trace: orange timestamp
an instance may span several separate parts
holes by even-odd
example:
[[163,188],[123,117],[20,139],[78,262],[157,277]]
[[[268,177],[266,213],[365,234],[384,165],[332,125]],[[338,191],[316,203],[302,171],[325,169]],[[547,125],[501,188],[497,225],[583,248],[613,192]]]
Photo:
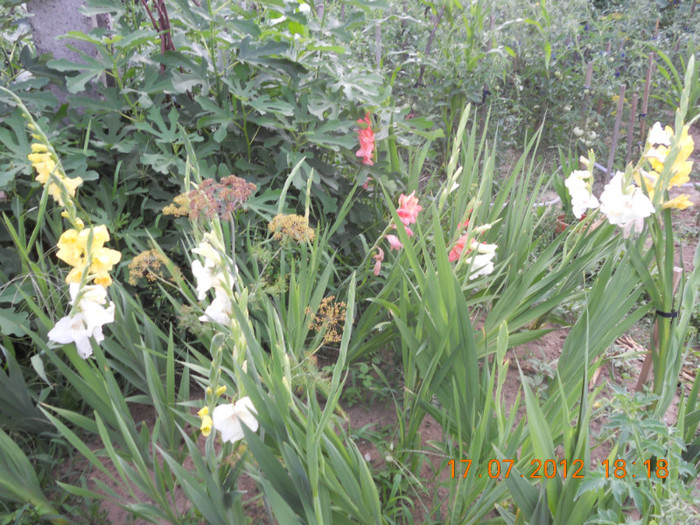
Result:
[[[639,472],[634,469],[636,462],[631,462],[631,466],[625,459],[618,459],[611,461],[606,459],[601,463],[605,470],[605,477],[624,478],[629,475],[634,478],[643,477],[665,479],[668,475],[668,461],[664,459],[649,459],[643,462],[644,470]],[[569,462],[565,459],[558,461],[551,459],[544,460],[534,459],[529,463],[533,469],[531,473],[519,475],[531,479],[552,479],[558,475],[563,478],[583,479],[585,474],[584,461],[579,458]],[[493,459],[488,462],[485,472],[476,472],[472,471],[472,475],[494,479],[509,478],[514,463],[513,459]],[[460,473],[462,479],[466,479],[472,467],[472,459],[462,459],[458,461],[453,459],[448,462],[450,469],[451,478],[455,479]]]

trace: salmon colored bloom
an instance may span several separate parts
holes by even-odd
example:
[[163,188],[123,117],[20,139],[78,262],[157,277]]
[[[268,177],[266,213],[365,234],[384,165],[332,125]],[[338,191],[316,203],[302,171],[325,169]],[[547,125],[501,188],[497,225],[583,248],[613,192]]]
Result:
[[384,257],[384,253],[382,249],[379,247],[377,247],[378,253],[374,255],[375,263],[373,272],[375,276],[379,275]]
[[401,194],[399,198],[399,207],[396,211],[405,227],[416,222],[418,213],[423,209],[418,203],[418,199],[415,195],[415,190],[408,196]]
[[463,234],[457,241],[455,245],[449,253],[448,260],[451,262],[458,260],[461,256],[463,250],[468,239],[468,234]]
[[[469,264],[471,268],[469,279],[472,280],[479,276],[492,274],[494,268],[493,259],[498,245],[478,242],[473,239],[469,240],[467,233],[459,238],[457,242],[449,254],[448,258],[450,262],[457,260],[461,257],[467,243],[469,242],[465,256],[470,256],[471,258]],[[472,252],[476,252],[472,258]]]
[[400,250],[403,246],[401,242],[399,240],[395,235],[387,235],[386,238],[389,241],[390,245],[390,249],[395,250]]
[[370,113],[368,111],[364,119],[358,119],[357,122],[361,127],[357,130],[360,144],[360,149],[356,152],[356,156],[363,158],[362,163],[371,166],[374,164],[373,159],[373,154],[375,146],[375,140],[374,133],[371,127]]

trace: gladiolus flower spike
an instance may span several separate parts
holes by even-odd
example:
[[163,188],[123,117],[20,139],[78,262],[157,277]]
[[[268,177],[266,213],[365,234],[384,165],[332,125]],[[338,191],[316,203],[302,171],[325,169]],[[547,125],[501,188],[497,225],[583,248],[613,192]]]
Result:
[[364,119],[358,119],[357,123],[361,125],[360,126],[357,131],[360,144],[360,148],[356,153],[356,157],[362,157],[362,164],[370,166],[374,165],[373,156],[375,145],[375,138],[374,133],[371,127],[370,113],[368,111]]

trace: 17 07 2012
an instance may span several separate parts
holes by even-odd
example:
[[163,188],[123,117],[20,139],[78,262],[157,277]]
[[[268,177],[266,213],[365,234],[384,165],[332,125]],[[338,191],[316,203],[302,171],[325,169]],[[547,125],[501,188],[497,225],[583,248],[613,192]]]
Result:
[[[570,462],[565,459],[561,460],[549,459],[544,460],[534,459],[529,462],[533,471],[523,474],[519,477],[534,479],[552,479],[558,475],[562,478],[568,478],[583,479],[586,472],[584,461],[580,459],[575,459]],[[625,459],[606,460],[601,463],[605,470],[605,477],[623,478],[628,476],[665,479],[668,475],[668,460],[660,459],[649,459],[640,463],[645,466],[643,470],[635,469],[637,462],[627,463]],[[511,459],[491,459],[483,469],[472,468],[472,459],[452,460],[447,463],[450,469],[451,479],[460,478],[465,479],[469,476],[486,477],[493,479],[505,479],[509,477],[515,460]]]

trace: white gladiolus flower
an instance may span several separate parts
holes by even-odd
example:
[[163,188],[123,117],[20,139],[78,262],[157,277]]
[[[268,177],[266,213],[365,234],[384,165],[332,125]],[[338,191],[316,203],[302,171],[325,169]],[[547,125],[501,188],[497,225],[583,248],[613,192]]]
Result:
[[212,288],[220,287],[224,285],[225,279],[222,271],[216,267],[215,263],[210,259],[206,258],[204,264],[197,260],[192,263],[192,272],[197,282],[196,287],[198,294],[198,299],[203,300],[206,296],[206,292]]
[[239,440],[244,438],[242,424],[245,424],[248,428],[254,432],[258,429],[257,413],[250,398],[246,396],[240,399],[234,404],[230,403],[218,406],[214,408],[212,416],[214,428],[222,434],[222,441],[234,443]]
[[648,145],[653,146],[664,145],[662,146],[670,147],[671,143],[671,136],[664,130],[659,122],[656,122],[649,131],[647,142]]
[[473,246],[479,254],[483,254],[492,256],[495,255],[495,251],[497,248],[497,244],[479,243],[473,243],[477,246]]
[[215,246],[219,244],[219,243],[215,236],[211,233],[205,233],[204,238],[197,247],[192,250],[195,253],[210,261],[213,266],[220,266],[222,262],[221,254]]
[[104,287],[97,285],[84,286],[81,292],[79,283],[70,283],[71,305],[75,306],[76,300],[80,296],[72,316],[66,316],[59,320],[48,334],[48,340],[61,344],[75,343],[80,356],[84,359],[92,355],[92,347],[90,341],[91,336],[99,343],[104,340],[102,325],[114,322],[115,305],[111,300],[106,308],[107,292]]
[[200,316],[199,320],[203,322],[215,322],[226,325],[230,324],[233,316],[231,298],[225,289],[221,287],[215,287],[215,298],[206,309],[204,315]]
[[476,252],[470,264],[471,272],[470,270],[469,280],[477,279],[477,277],[491,274],[494,270],[493,258],[495,257],[495,252],[497,248],[497,244],[480,243],[472,240],[470,247],[472,251]]
[[225,277],[223,271],[223,262],[221,252],[217,247],[221,248],[217,239],[212,233],[206,233],[203,240],[199,244],[192,252],[201,256],[205,259],[203,264],[201,261],[195,260],[192,264],[192,271],[197,283],[196,288],[199,300],[203,300],[206,296],[206,292],[212,288],[225,286]]
[[492,261],[494,255],[485,254],[481,255],[476,255],[473,261],[469,278],[471,280],[483,275],[488,275],[492,273],[494,269],[494,265]]
[[610,223],[620,226],[623,230],[623,236],[628,237],[631,232],[639,233],[643,230],[644,219],[656,211],[651,202],[641,189],[632,185],[624,186],[624,173],[618,171],[611,181],[606,185],[601,198],[601,210],[606,216]]
[[589,171],[577,170],[572,172],[566,180],[565,184],[571,196],[571,202],[574,216],[579,220],[587,209],[596,209],[599,205],[599,200],[592,194],[591,187],[591,181],[592,177]]

